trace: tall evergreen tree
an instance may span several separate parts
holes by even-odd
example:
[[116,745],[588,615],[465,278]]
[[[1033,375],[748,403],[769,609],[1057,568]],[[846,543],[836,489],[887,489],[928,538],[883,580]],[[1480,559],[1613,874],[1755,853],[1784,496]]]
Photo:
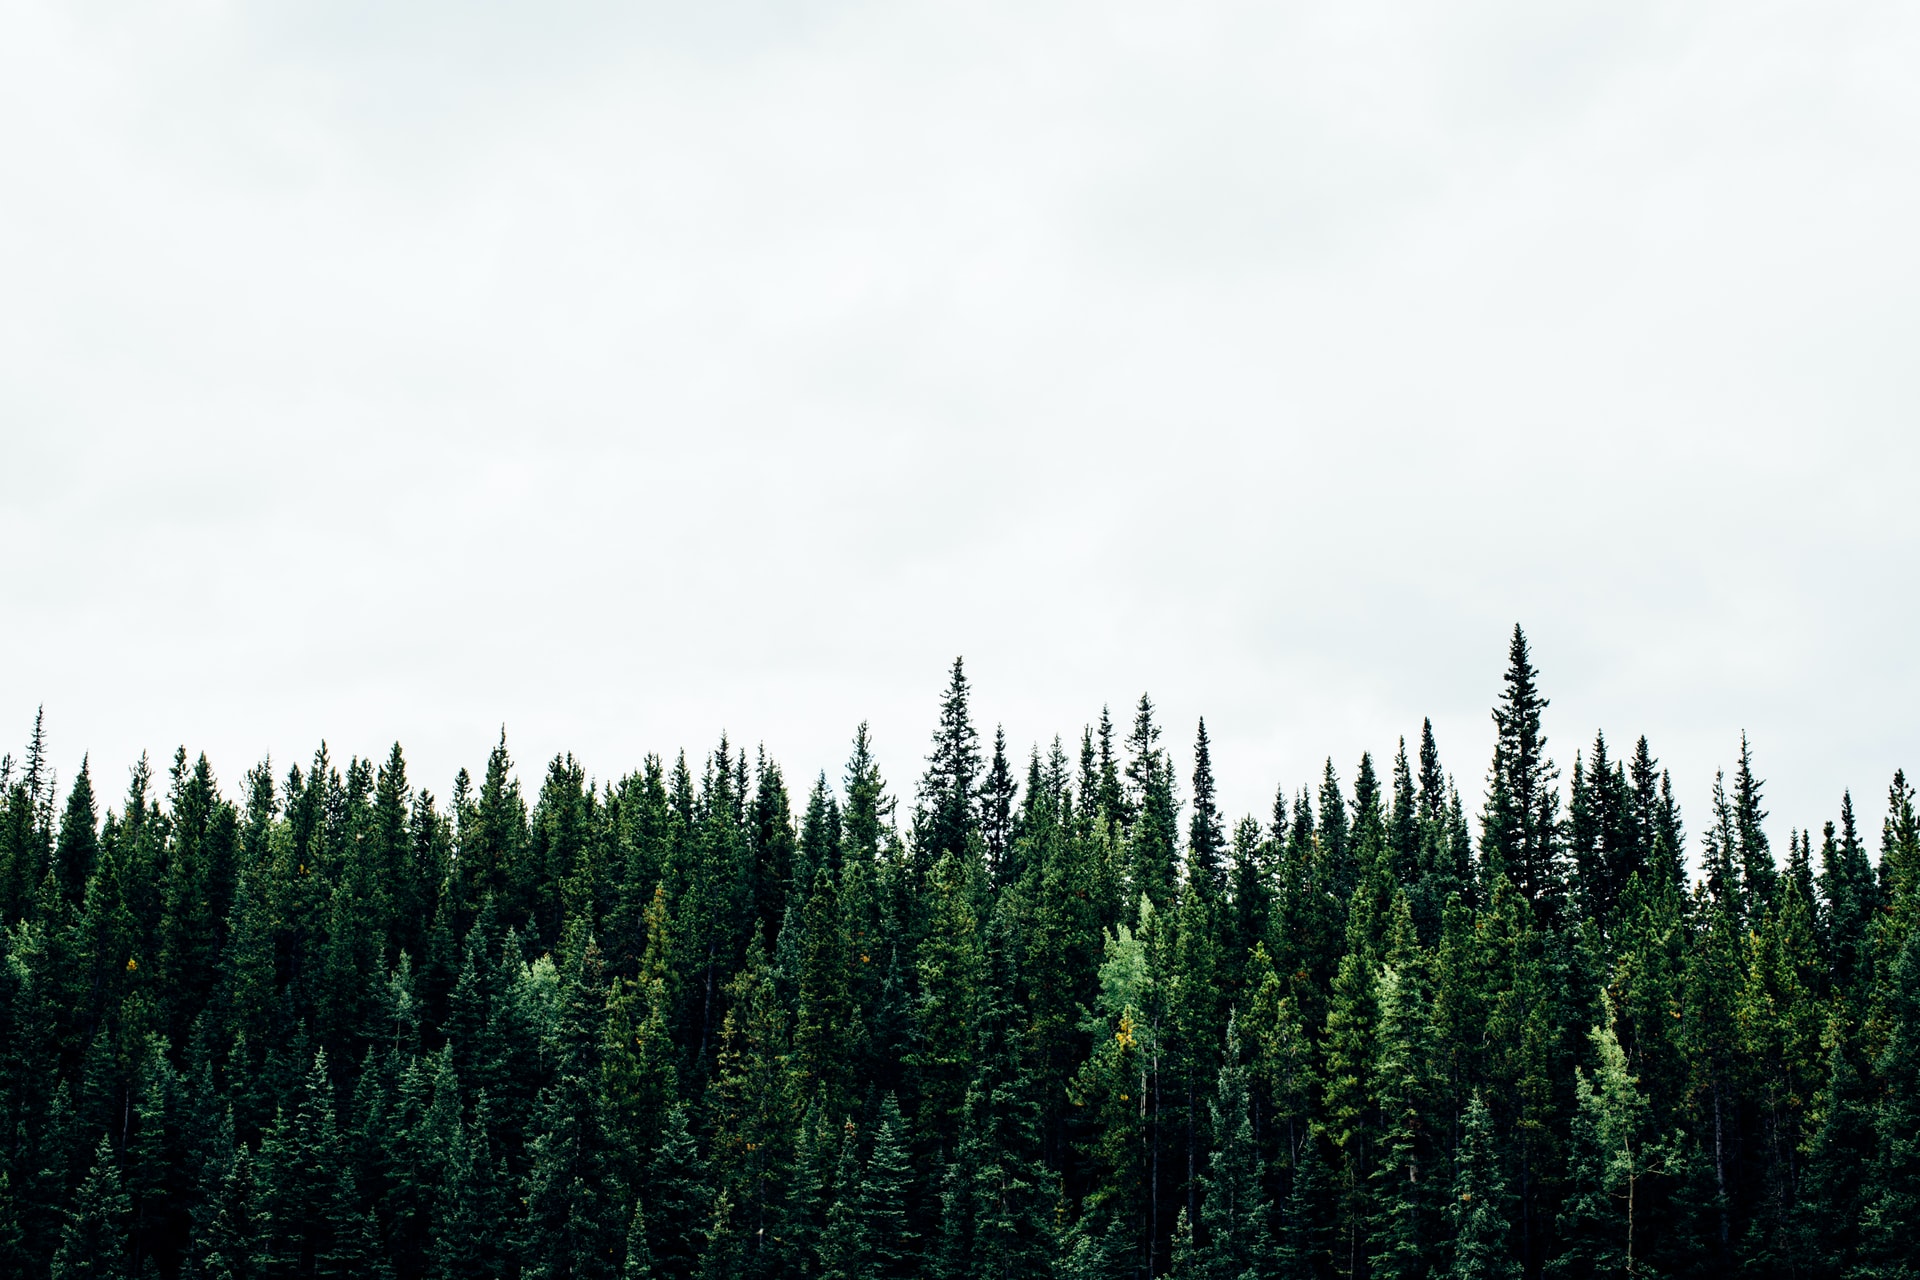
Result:
[[930,869],[943,855],[963,859],[980,856],[969,844],[980,839],[980,818],[977,799],[981,769],[977,733],[971,722],[969,708],[970,690],[961,657],[954,660],[925,774],[921,782],[914,815],[915,844],[921,868]]
[[1478,1091],[1472,1096],[1464,1121],[1453,1183],[1451,1264],[1447,1274],[1454,1280],[1517,1280],[1522,1271],[1507,1246],[1510,1233],[1507,1184],[1501,1171],[1490,1110]]
[[121,1182],[114,1153],[104,1134],[96,1147],[93,1167],[74,1193],[58,1251],[52,1259],[52,1280],[104,1280],[128,1275],[127,1221],[130,1213],[129,1201]]
[[1013,860],[1015,852],[1015,805],[1017,789],[1007,755],[1004,728],[996,725],[993,753],[980,787],[979,803],[986,862],[990,880],[997,889],[1019,879],[1020,869]]
[[1489,878],[1504,873],[1545,922],[1558,917],[1565,888],[1559,837],[1557,771],[1546,755],[1547,741],[1541,727],[1541,714],[1550,703],[1540,693],[1525,634],[1517,624],[1512,635],[1504,691],[1493,715],[1497,737],[1482,816],[1481,855]]
[[1210,747],[1205,722],[1203,717],[1198,724],[1194,751],[1193,794],[1188,843],[1187,887],[1216,900],[1225,899],[1226,875],[1224,866],[1225,834],[1217,802]]
[[1572,1122],[1569,1193],[1559,1214],[1560,1251],[1548,1268],[1552,1275],[1570,1277],[1625,1276],[1636,1273],[1636,1245],[1642,1263],[1648,1242],[1635,1210],[1645,1213],[1646,1190],[1644,1183],[1661,1165],[1657,1146],[1648,1132],[1647,1100],[1628,1073],[1627,1061],[1613,1029],[1610,1004],[1607,1019],[1593,1029],[1591,1038],[1597,1058],[1594,1073],[1575,1067],[1577,1107]]
[[665,1132],[651,1165],[645,1186],[649,1205],[647,1231],[655,1273],[665,1280],[687,1280],[699,1273],[700,1261],[710,1232],[712,1203],[706,1167],[690,1129],[685,1105],[679,1105],[669,1112]]
[[1379,1030],[1371,1065],[1370,1091],[1380,1112],[1380,1145],[1376,1164],[1371,1168],[1371,1275],[1381,1278],[1425,1276],[1435,1251],[1438,1210],[1434,1190],[1439,1184],[1440,1145],[1431,1127],[1431,1116],[1437,1111],[1436,1050],[1432,1013],[1433,993],[1428,958],[1419,946],[1405,894],[1395,894],[1389,948],[1378,978]]
[[1241,1061],[1241,1043],[1234,1019],[1228,1018],[1223,1059],[1215,1097],[1209,1103],[1213,1147],[1205,1180],[1205,1198],[1201,1221],[1205,1241],[1200,1257],[1200,1273],[1212,1280],[1230,1280],[1273,1275],[1279,1261],[1272,1231],[1263,1164],[1253,1130],[1248,1071]]
[[872,1149],[851,1203],[857,1241],[853,1264],[849,1269],[851,1280],[905,1280],[922,1274],[920,1246],[908,1207],[914,1177],[907,1148],[906,1124],[895,1099],[889,1094],[882,1104]]
[[944,1269],[958,1280],[1015,1280],[1049,1275],[1055,1246],[1053,1225],[1058,1205],[1057,1188],[1042,1159],[1039,1110],[1013,995],[1018,986],[1004,917],[998,917],[990,933],[978,1028],[977,1068],[967,1089],[954,1156],[944,1179],[941,1256]]
[[372,1260],[351,1168],[336,1118],[326,1056],[320,1052],[293,1095],[291,1108],[283,1108],[273,1128],[263,1137],[256,1169],[257,1248],[249,1267],[250,1274],[270,1280],[286,1277],[346,1277],[363,1275]]
[[604,982],[597,948],[581,923],[573,926],[558,982],[556,1017],[547,1050],[554,1070],[539,1102],[528,1177],[522,1274],[554,1280],[612,1276],[616,1270],[629,1217],[602,1105]]

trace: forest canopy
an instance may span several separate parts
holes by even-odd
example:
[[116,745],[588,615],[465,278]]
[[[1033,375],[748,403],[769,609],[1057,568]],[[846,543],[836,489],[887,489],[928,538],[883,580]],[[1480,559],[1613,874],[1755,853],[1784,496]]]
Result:
[[1825,827],[1772,844],[1755,756],[1744,738],[1690,844],[1670,779],[1644,736],[1626,747],[1597,734],[1561,770],[1549,752],[1538,671],[1515,627],[1478,812],[1469,813],[1428,723],[1392,748],[1277,789],[1270,813],[1231,821],[1219,809],[1206,723],[1176,751],[1149,698],[1019,757],[974,721],[964,664],[953,662],[922,774],[905,787],[883,777],[863,723],[839,778],[788,779],[774,760],[725,739],[600,782],[563,754],[524,789],[503,735],[476,778],[461,770],[441,797],[415,785],[402,752],[249,769],[231,789],[183,747],[158,776],[143,757],[119,801],[97,794],[90,762],[57,795],[38,719],[24,754],[0,761],[0,1093],[0,1275],[218,1280],[316,1276],[907,1280],[1716,1276],[1905,1277],[1920,1210],[1920,842],[1913,787],[1895,772],[1874,853],[1846,794]]

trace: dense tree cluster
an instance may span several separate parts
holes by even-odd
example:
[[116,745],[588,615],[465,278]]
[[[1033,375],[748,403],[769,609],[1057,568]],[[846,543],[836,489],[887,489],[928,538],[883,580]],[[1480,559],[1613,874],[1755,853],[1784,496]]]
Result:
[[597,785],[570,755],[551,761],[529,806],[502,738],[477,782],[462,771],[444,800],[412,785],[402,754],[248,773],[232,797],[184,750],[160,780],[142,763],[104,821],[88,767],[57,797],[37,724],[26,756],[0,765],[0,1093],[0,1274],[25,1277],[599,1277],[605,1280],[1301,1278],[1907,1275],[1920,1206],[1920,833],[1911,786],[1896,774],[1875,865],[1845,797],[1836,822],[1772,851],[1751,751],[1716,788],[1691,879],[1673,787],[1643,738],[1622,758],[1598,735],[1562,776],[1548,755],[1535,669],[1516,628],[1482,810],[1472,823],[1431,735],[1276,799],[1266,822],[1220,814],[1204,722],[1187,763],[1166,750],[1151,701],[1014,763],[1001,734],[983,746],[956,661],[922,779],[898,807],[862,726],[838,787],[821,775],[796,799],[776,763],[728,742]]

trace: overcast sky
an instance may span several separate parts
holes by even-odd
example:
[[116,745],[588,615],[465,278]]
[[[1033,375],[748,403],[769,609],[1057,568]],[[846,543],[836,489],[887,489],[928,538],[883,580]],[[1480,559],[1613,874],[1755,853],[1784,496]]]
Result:
[[1692,834],[1745,729],[1768,784],[1774,838],[1833,816],[1846,786],[1876,829],[1893,768],[1920,766],[1915,653],[1920,306],[1920,9],[1904,3],[966,3],[0,3],[0,742],[23,742],[38,703],[64,780],[86,750],[114,803],[139,751],[206,750],[230,791],[252,762],[408,749],[415,779],[443,795],[457,766],[478,767],[502,722],[530,790],[547,756],[568,748],[602,779],[654,752],[762,740],[795,782],[840,769],[854,724],[869,718],[895,789],[911,792],[951,657],[965,654],[981,721],[1026,747],[1153,693],[1185,771],[1195,717],[1206,715],[1227,806],[1264,813],[1276,781],[1293,788],[1435,721],[1445,762],[1477,803],[1510,627],[1532,636],[1561,766],[1601,728],[1623,750],[1642,731],[1674,773]]

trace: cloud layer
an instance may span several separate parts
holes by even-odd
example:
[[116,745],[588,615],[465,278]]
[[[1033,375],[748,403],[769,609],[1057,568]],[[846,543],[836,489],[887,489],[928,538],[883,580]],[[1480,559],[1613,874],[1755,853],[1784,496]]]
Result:
[[855,720],[871,718],[896,786],[916,772],[947,660],[967,654],[982,717],[1024,747],[1153,691],[1179,753],[1206,714],[1230,806],[1263,811],[1276,781],[1295,787],[1434,718],[1448,764],[1477,792],[1509,626],[1527,625],[1554,704],[1547,726],[1562,764],[1601,727],[1621,746],[1648,732],[1699,829],[1711,776],[1751,733],[1780,831],[1831,817],[1848,785],[1873,815],[1893,767],[1915,764],[1914,586],[1920,97],[1910,74],[1920,16],[1898,4],[1361,4],[914,4],[8,5],[0,61],[0,525],[9,559],[0,729],[45,704],[64,771],[86,750],[113,773],[142,749],[205,748],[229,781],[262,754],[377,752],[397,736],[436,790],[506,723],[525,770],[568,748],[604,777],[651,751],[760,739],[794,774],[837,773]]

